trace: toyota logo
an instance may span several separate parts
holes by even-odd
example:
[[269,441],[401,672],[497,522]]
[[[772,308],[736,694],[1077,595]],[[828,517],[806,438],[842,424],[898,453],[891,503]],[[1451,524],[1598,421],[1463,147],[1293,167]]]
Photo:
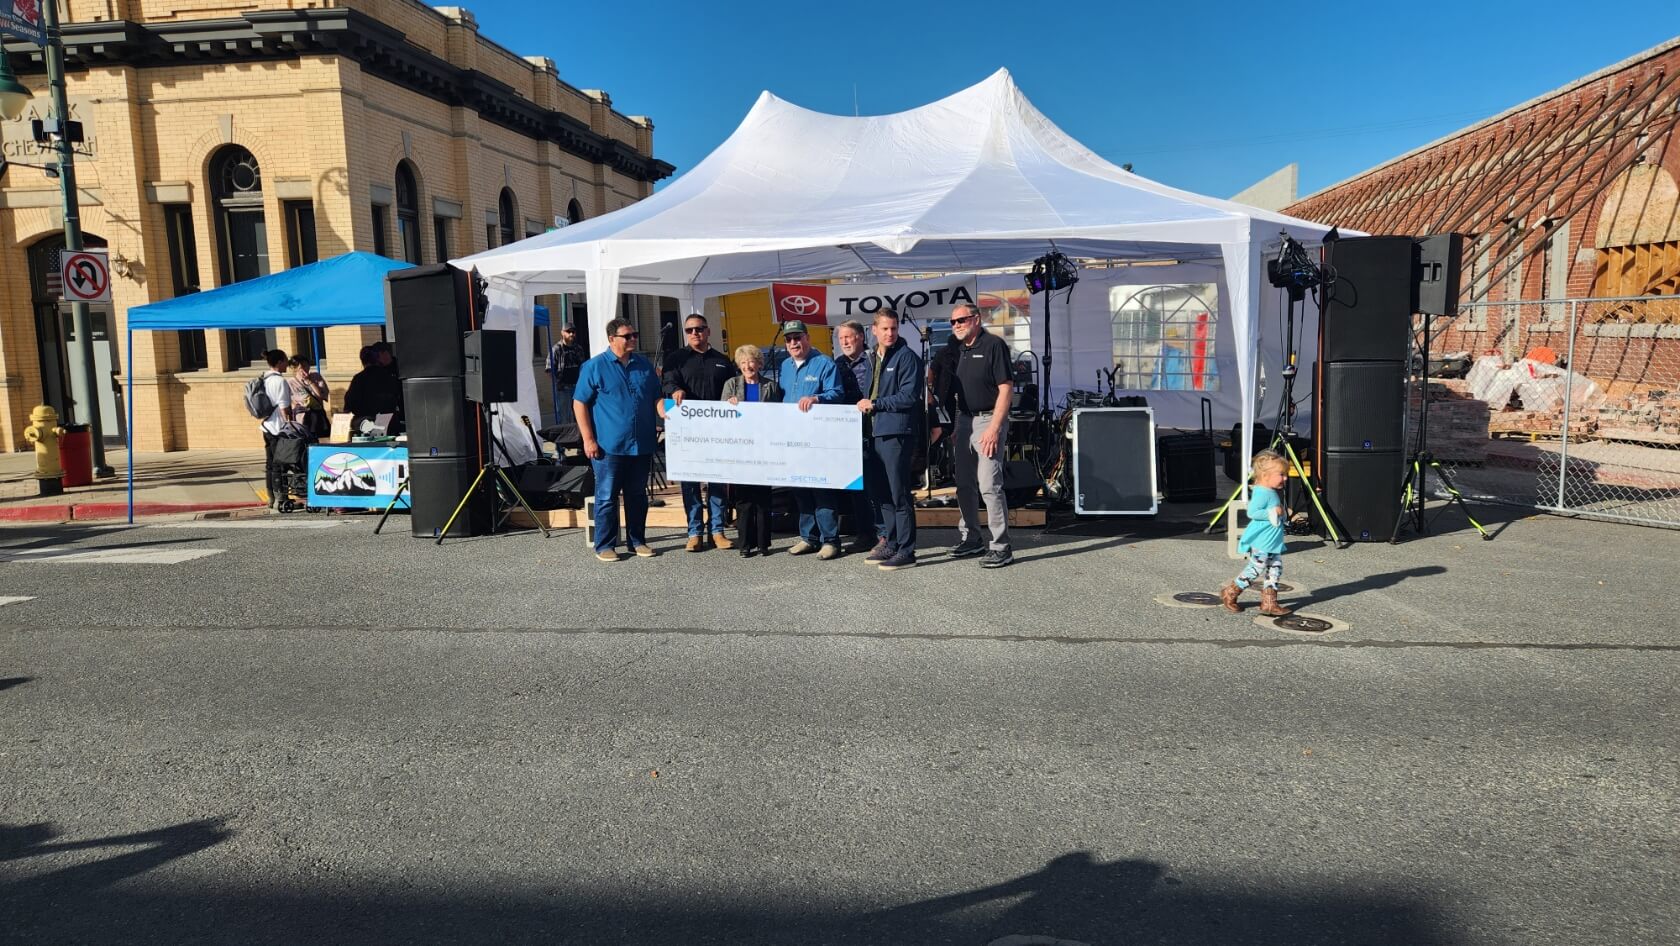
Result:
[[802,317],[813,315],[821,309],[821,303],[813,297],[801,295],[787,295],[780,300],[781,307],[791,315]]

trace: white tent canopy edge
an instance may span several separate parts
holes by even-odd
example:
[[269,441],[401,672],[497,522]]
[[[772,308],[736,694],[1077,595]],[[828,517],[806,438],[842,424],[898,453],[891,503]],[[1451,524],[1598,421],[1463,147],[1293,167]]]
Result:
[[[451,262],[487,276],[493,289],[487,323],[522,320],[496,310],[526,311],[536,295],[583,291],[589,299],[591,351],[604,350],[604,325],[615,313],[618,293],[675,296],[689,312],[700,299],[777,280],[967,272],[1024,265],[1054,246],[1072,257],[1105,260],[1200,258],[1217,251],[1223,266],[1244,419],[1255,417],[1264,254],[1285,235],[1317,245],[1329,227],[1168,187],[1119,169],[1065,134],[1027,101],[1006,71],[1000,70],[982,82],[929,105],[892,115],[859,117],[814,113],[764,92],[735,132],[688,173],[645,200],[590,220]],[[535,410],[534,378],[522,378],[520,411]],[[1254,446],[1245,433],[1243,450],[1249,456]]]

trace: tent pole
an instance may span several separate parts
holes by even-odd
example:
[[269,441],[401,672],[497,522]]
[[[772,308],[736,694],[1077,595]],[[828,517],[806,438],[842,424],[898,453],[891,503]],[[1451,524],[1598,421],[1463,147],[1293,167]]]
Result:
[[127,521],[131,526],[134,522],[134,416],[133,393],[133,331],[130,327],[127,331],[125,365],[127,377],[126,407],[127,411],[126,437],[127,473]]

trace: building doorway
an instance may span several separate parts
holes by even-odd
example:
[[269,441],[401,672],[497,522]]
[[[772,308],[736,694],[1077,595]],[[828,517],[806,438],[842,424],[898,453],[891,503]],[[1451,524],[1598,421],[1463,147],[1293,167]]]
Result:
[[[108,304],[89,305],[89,321],[93,344],[95,391],[90,398],[84,387],[83,354],[75,332],[71,304],[61,299],[60,263],[65,241],[60,234],[42,239],[28,251],[37,352],[42,381],[41,400],[55,409],[63,423],[89,424],[92,409],[98,409],[100,429],[106,446],[121,446],[125,441],[125,418],[118,379],[121,368],[115,334],[115,314]],[[83,236],[87,247],[105,247],[105,240],[90,234]]]

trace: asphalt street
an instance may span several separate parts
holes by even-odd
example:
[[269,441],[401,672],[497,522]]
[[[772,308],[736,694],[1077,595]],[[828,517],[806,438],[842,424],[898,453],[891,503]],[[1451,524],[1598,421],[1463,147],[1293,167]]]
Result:
[[[1679,634],[1668,594],[1680,572],[1680,533],[1546,517],[1503,522],[1491,543],[1464,531],[1342,551],[1299,539],[1285,559],[1295,601],[1343,630],[1296,634],[1213,608],[1165,607],[1157,597],[1216,587],[1235,570],[1221,541],[1166,522],[1018,530],[1015,566],[994,572],[931,551],[916,569],[884,575],[860,561],[681,553],[679,533],[656,534],[660,559],[595,563],[577,532],[483,537],[435,546],[402,533],[374,536],[370,517],[0,529],[0,941],[26,943],[728,943],[1615,944],[1672,942],[1680,925]],[[951,532],[927,531],[924,547],[949,544]]]

